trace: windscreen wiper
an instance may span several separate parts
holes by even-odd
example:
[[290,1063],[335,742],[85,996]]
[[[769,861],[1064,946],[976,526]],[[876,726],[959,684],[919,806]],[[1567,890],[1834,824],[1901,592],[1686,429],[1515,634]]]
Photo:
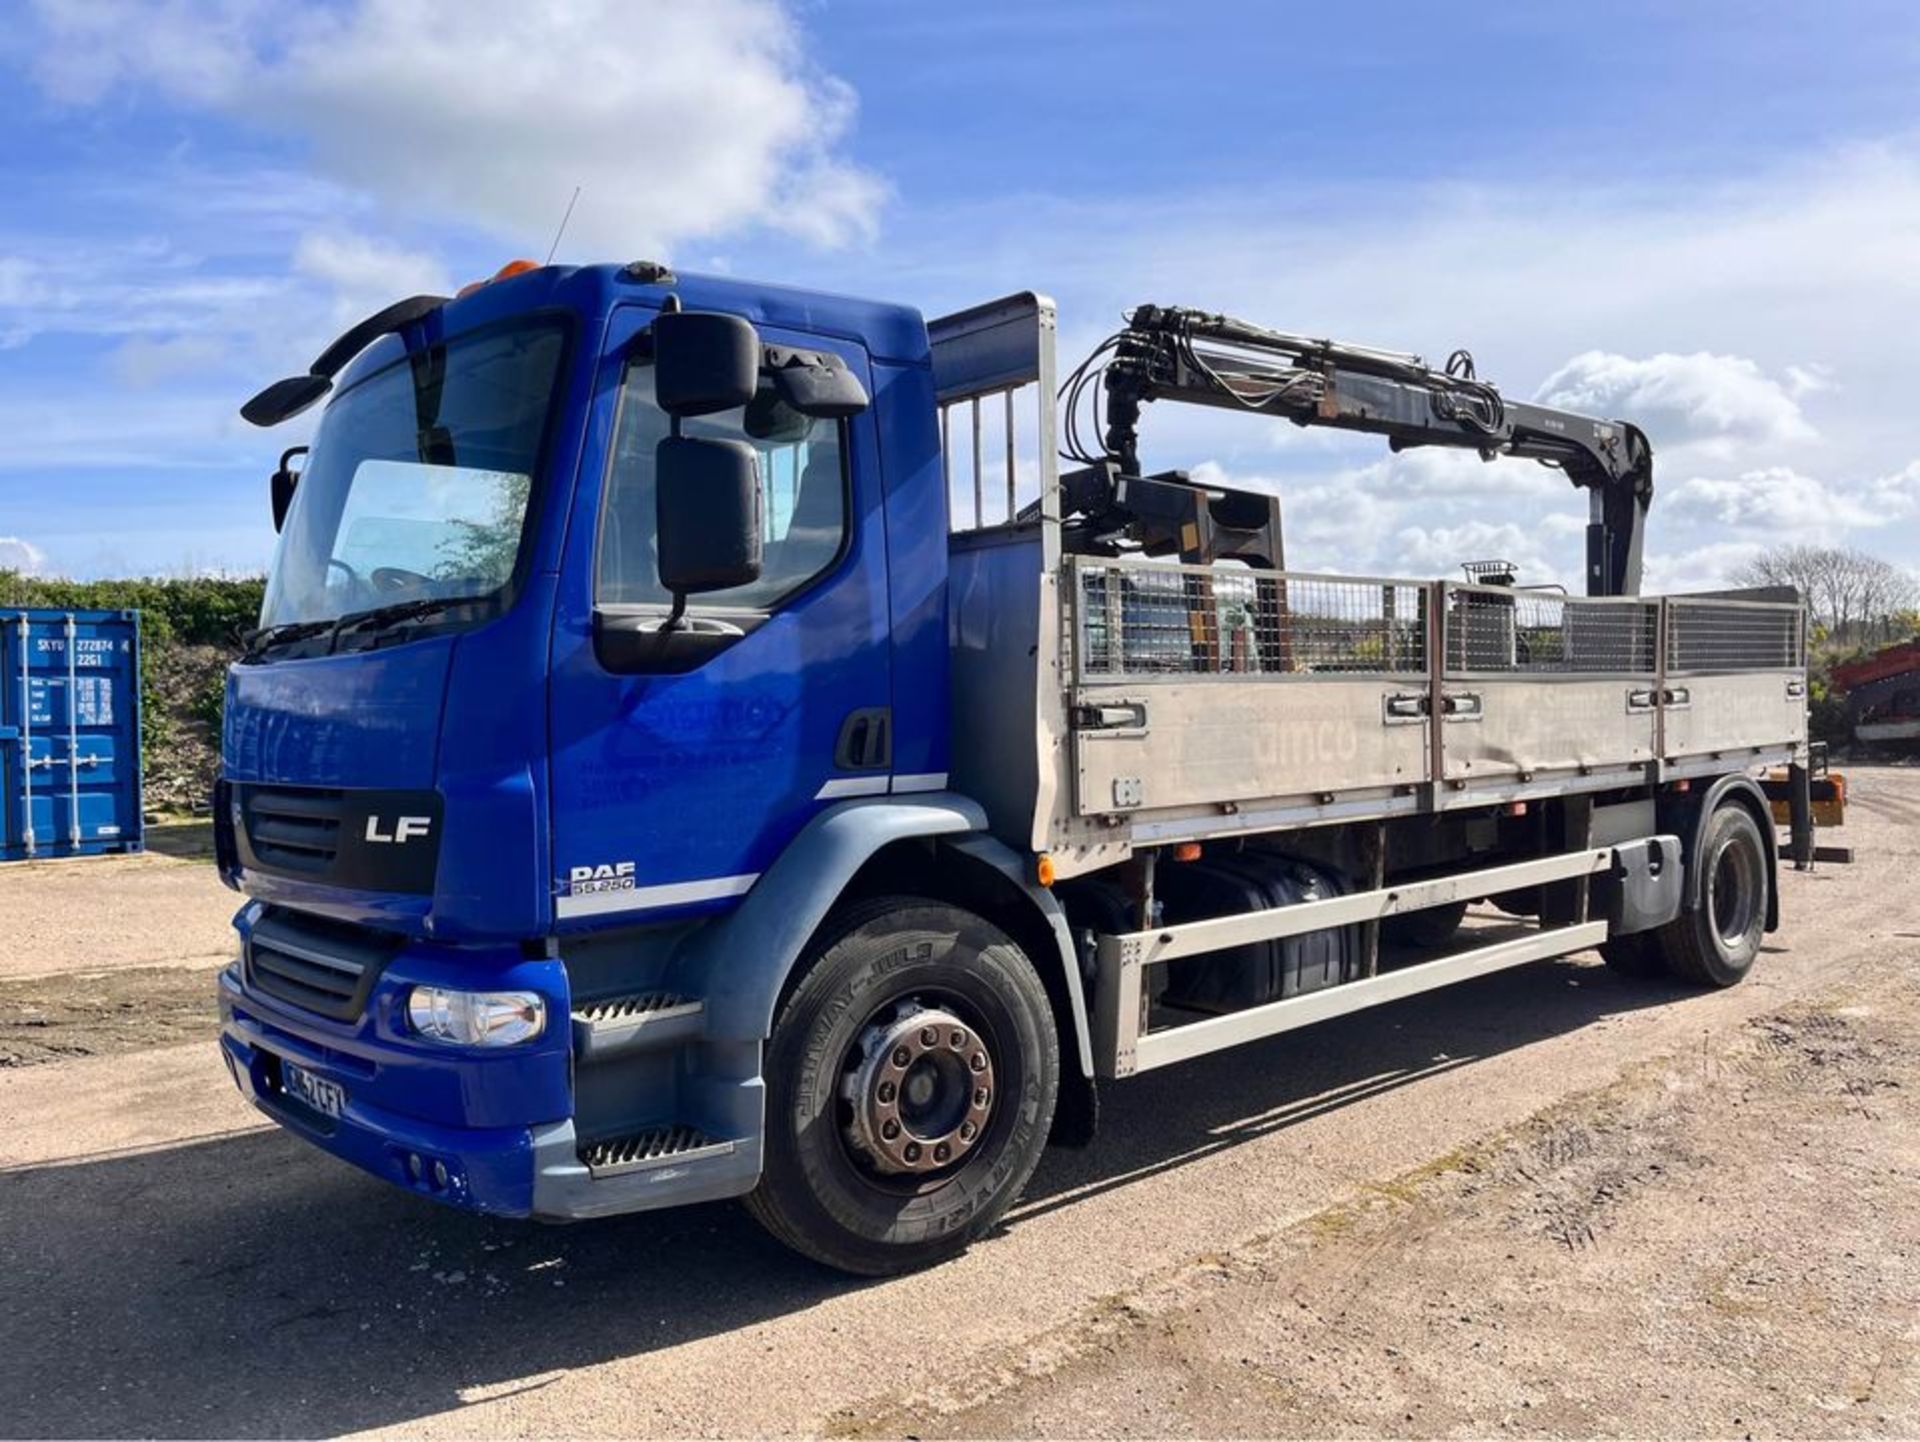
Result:
[[242,633],[243,659],[256,659],[272,646],[324,633],[335,624],[332,620],[316,620],[284,623],[256,628]]
[[336,648],[342,635],[367,629],[384,629],[404,621],[419,619],[458,607],[487,605],[495,599],[490,596],[429,597],[397,602],[363,611],[347,614],[321,628],[331,628],[329,649]]

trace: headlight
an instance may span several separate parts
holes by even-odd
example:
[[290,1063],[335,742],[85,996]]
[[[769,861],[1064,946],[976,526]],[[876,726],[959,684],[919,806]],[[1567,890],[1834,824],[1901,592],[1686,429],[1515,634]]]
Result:
[[407,1014],[414,1031],[427,1039],[447,1043],[480,1046],[506,1046],[533,1040],[545,1030],[546,1006],[543,997],[531,992],[469,992],[429,986],[414,987],[408,995]]

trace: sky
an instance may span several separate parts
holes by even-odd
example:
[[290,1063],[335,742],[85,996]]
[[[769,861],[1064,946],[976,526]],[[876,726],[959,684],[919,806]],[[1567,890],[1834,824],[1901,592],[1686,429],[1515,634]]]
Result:
[[[1765,546],[1804,541],[1856,545],[1906,566],[1920,563],[1920,10],[1903,3],[1376,3],[1325,7],[1192,1],[582,0],[541,6],[500,0],[0,0],[0,566],[81,577],[263,569],[272,551],[266,477],[290,433],[252,431],[235,411],[266,380],[300,369],[343,326],[402,294],[449,291],[519,255],[543,256],[577,186],[558,262],[644,258],[905,302],[932,314],[1029,287],[1057,298],[1068,365],[1140,301],[1192,305],[1283,328],[1441,357],[1464,345],[1503,392],[1636,421],[1656,446],[1648,589],[1712,587]],[[1144,461],[1282,495],[1291,568],[1427,576],[1499,555],[1533,581],[1578,581],[1585,505],[1546,469],[1302,431],[1275,420],[1163,408],[1146,421]]]

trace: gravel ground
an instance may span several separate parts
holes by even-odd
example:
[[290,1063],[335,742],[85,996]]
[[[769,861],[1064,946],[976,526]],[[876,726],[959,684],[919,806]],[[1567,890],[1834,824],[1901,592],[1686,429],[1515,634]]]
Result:
[[[1007,1229],[955,1262],[923,1276],[858,1284],[789,1257],[728,1204],[552,1229],[455,1215],[364,1177],[271,1128],[238,1101],[209,1041],[156,1048],[102,1021],[90,1035],[110,1053],[0,1070],[0,1253],[8,1283],[0,1330],[0,1433],[19,1435],[314,1435],[366,1430],[415,1436],[705,1434],[1697,1434],[1920,1434],[1920,1195],[1916,967],[1920,960],[1920,772],[1860,769],[1853,778],[1855,866],[1784,878],[1785,924],[1748,983],[1721,994],[1623,982],[1587,957],[1524,968],[1109,1088],[1096,1147],[1049,1155]],[[148,969],[201,955],[192,929],[232,910],[207,868],[174,868],[108,947],[78,918],[29,915],[26,926],[71,939],[66,954]],[[94,888],[140,869],[80,869]]]
[[67,972],[31,979],[0,979],[0,1069],[43,1064],[79,1057],[109,1056],[206,1038],[219,1025],[213,980],[206,967],[170,966],[103,972]]
[[222,963],[233,955],[234,939],[230,921],[242,898],[222,885],[200,842],[205,826],[158,829],[152,843],[183,854],[164,854],[156,849],[130,855],[7,863],[0,870],[0,981],[65,972]]
[[840,1420],[845,1434],[937,1437],[1667,1435],[1913,1436],[1920,1431],[1920,1114],[1920,990],[1908,957],[1862,970],[1853,988],[1764,1017],[1701,1049],[1638,1068],[1625,1080],[1365,1192],[1284,1232],[1196,1262],[1161,1286],[1118,1301],[1057,1359],[1008,1368],[1013,1379],[970,1401],[951,1396]]

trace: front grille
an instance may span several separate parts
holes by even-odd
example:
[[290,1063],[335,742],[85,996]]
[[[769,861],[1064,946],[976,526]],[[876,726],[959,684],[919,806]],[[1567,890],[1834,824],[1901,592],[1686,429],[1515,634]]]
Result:
[[361,1016],[375,979],[398,949],[398,939],[359,928],[277,910],[266,913],[254,926],[246,947],[245,965],[250,985],[264,994],[325,1017],[348,1022]]
[[336,789],[256,786],[246,787],[243,812],[248,841],[255,857],[263,865],[295,873],[324,874],[331,868],[339,849],[344,794]]

